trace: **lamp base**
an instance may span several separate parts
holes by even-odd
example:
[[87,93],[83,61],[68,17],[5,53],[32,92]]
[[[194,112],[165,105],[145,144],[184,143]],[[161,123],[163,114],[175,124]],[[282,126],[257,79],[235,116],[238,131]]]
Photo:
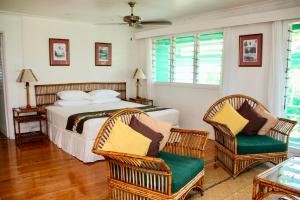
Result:
[[140,83],[139,79],[137,79],[136,86],[136,99],[140,99],[139,93],[139,89]]
[[26,98],[27,102],[26,109],[30,110],[29,109],[31,108],[30,101],[29,85],[29,82],[26,82]]

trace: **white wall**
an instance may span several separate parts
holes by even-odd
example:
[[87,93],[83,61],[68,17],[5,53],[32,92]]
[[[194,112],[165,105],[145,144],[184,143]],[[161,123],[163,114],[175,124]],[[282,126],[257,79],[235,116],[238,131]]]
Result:
[[[176,84],[170,86],[163,84],[153,84],[153,95],[155,104],[166,107],[170,107],[178,109],[180,113],[180,118],[179,123],[181,128],[208,130],[211,132],[212,128],[202,120],[205,113],[211,104],[217,100],[219,96],[219,89],[217,88],[193,87],[176,85]],[[213,138],[211,134],[210,133],[210,138]]]
[[[39,81],[37,84],[58,83],[84,82],[127,81],[128,96],[132,96],[132,81],[131,77],[134,70],[132,55],[134,44],[130,39],[131,33],[130,29],[125,26],[97,26],[89,24],[40,18],[9,15],[0,14],[0,31],[5,33],[5,45],[6,61],[5,66],[7,78],[7,93],[9,116],[9,129],[10,137],[13,138],[13,127],[11,111],[12,107],[25,106],[25,93],[24,84],[15,82],[19,72],[23,67],[32,68]],[[62,38],[70,40],[70,66],[49,66],[49,38]],[[95,42],[108,42],[112,43],[112,67],[102,67],[94,65],[94,49]],[[31,104],[35,105],[34,92],[34,88],[31,86]]]
[[[268,77],[271,57],[272,23],[261,23],[260,24],[256,24],[241,26],[231,27],[230,30],[232,39],[228,46],[224,46],[225,53],[223,71],[228,72],[228,76],[223,76],[224,87],[225,87],[221,94],[226,95],[236,93],[244,94],[252,97],[258,100],[262,103],[267,105]],[[262,67],[238,67],[239,57],[239,36],[241,35],[254,34],[258,33],[263,33]]]
[[[225,53],[223,71],[229,72],[228,76],[224,76],[223,85],[225,88],[220,87],[198,86],[186,84],[153,83],[151,87],[152,93],[152,97],[157,105],[175,108],[180,111],[180,126],[184,128],[201,129],[210,131],[209,137],[213,139],[214,137],[211,126],[209,126],[202,120],[205,113],[210,106],[225,93],[226,95],[238,93],[248,95],[260,101],[265,105],[267,102],[267,91],[268,73],[270,61],[271,41],[271,23],[259,23],[261,24],[256,24],[232,27],[228,29],[231,34],[225,34],[224,38],[230,35],[231,39],[231,42],[224,43],[228,46],[224,46]],[[239,35],[254,34],[256,33],[263,33],[263,58],[262,67],[238,67],[239,45]],[[146,49],[145,44],[146,44],[145,39],[141,40],[138,40],[138,51],[140,52],[144,49]],[[144,56],[140,56],[138,62],[143,66],[147,66],[145,59],[141,61],[140,57],[146,57]],[[145,55],[145,53],[140,53],[141,55]]]

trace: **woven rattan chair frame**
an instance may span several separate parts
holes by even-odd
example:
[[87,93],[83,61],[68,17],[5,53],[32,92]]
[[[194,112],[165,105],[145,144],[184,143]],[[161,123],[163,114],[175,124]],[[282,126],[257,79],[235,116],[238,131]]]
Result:
[[[199,189],[202,193],[202,182],[204,174],[204,169],[186,185],[177,192],[172,194],[172,174],[170,169],[162,159],[144,156],[139,156],[130,154],[114,152],[103,151],[102,148],[110,133],[117,119],[121,120],[124,124],[129,124],[132,116],[134,115],[137,117],[144,112],[137,109],[124,109],[117,112],[107,119],[100,130],[93,147],[93,152],[100,155],[104,156],[108,162],[108,178],[110,199],[130,200],[153,199],[184,199],[191,189]],[[203,158],[205,144],[207,140],[208,132],[202,131],[191,130],[172,128],[170,137],[163,151],[180,155],[201,158]]]
[[[227,100],[236,110],[240,108],[244,101],[248,101],[252,108],[254,108],[258,105],[260,105],[267,110],[261,103],[254,99],[250,97],[243,95],[237,94],[224,97],[214,103],[208,110],[204,116],[203,120],[212,126],[214,130],[216,143],[215,148],[215,162],[220,164],[234,177],[238,176],[242,172],[255,163],[263,161],[267,162],[271,162],[277,164],[281,162],[287,158],[287,151],[283,152],[265,153],[257,154],[237,155],[237,143],[236,138],[225,124],[218,123],[211,120],[211,119],[222,107]],[[292,120],[282,118],[278,118],[278,123],[272,128],[270,130],[267,135],[277,140],[283,141],[284,143],[288,144],[289,137],[290,133],[297,122]]]

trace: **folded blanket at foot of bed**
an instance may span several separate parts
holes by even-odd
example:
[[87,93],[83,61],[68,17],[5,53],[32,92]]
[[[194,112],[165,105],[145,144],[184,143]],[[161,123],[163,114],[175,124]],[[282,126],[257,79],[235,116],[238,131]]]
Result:
[[[114,109],[112,110],[108,110],[91,112],[87,112],[74,114],[68,117],[67,126],[66,124],[66,129],[72,131],[76,132],[80,134],[83,132],[83,127],[85,122],[90,119],[101,118],[109,117],[111,114],[121,109]],[[171,108],[165,108],[154,106],[143,106],[141,107],[136,107],[136,109],[139,109],[144,111],[145,112],[152,112],[164,110],[169,109]]]

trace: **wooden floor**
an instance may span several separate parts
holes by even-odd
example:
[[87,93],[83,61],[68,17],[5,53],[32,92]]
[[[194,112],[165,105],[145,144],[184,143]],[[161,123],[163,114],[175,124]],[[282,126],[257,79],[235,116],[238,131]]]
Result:
[[[100,161],[90,164],[85,164],[68,154],[64,152],[51,142],[41,143],[26,144],[16,147],[14,140],[8,140],[2,139],[0,142],[0,200],[13,199],[18,199],[22,200],[29,199],[55,199],[60,200],[77,199],[86,199],[90,200],[100,196],[107,190],[106,169],[106,165],[105,161]],[[208,141],[206,148],[206,152],[205,161],[212,160],[214,155],[214,145],[213,141]]]

